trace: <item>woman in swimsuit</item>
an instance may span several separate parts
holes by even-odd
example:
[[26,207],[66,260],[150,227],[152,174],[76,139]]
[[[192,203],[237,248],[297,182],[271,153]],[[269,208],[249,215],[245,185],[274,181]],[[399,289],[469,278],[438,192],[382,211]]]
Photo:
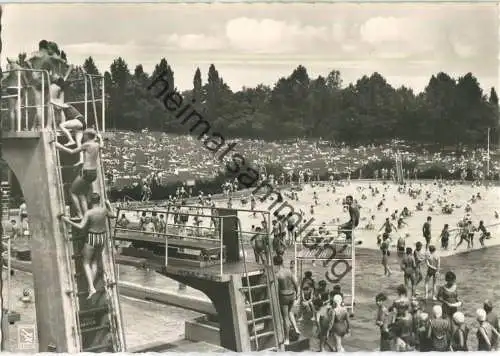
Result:
[[432,310],[433,314],[433,319],[431,319],[428,332],[428,336],[432,345],[432,351],[444,352],[449,351],[449,343],[450,337],[451,325],[448,319],[442,319],[442,309],[440,305],[435,305]]
[[311,313],[311,320],[314,320],[315,316],[313,303],[313,299],[315,287],[314,279],[313,281],[312,276],[312,271],[306,271],[303,278],[301,282],[301,316],[300,321],[305,313]]
[[391,313],[394,309],[396,313],[395,317],[403,316],[405,312],[405,311],[409,310],[410,306],[410,301],[407,295],[407,288],[402,284],[397,287],[398,298],[394,301],[392,306],[390,307],[389,311],[391,311]]
[[478,351],[492,351],[492,340],[494,336],[499,336],[497,331],[495,329],[487,320],[487,312],[483,309],[478,309],[476,312],[477,320],[479,324],[478,330],[476,334],[477,339],[478,343]]
[[332,331],[334,337],[335,343],[335,347],[337,352],[344,352],[344,349],[342,345],[342,341],[343,337],[350,333],[350,325],[349,314],[347,310],[343,305],[342,295],[336,294],[333,299],[333,314],[332,316],[333,320]]
[[469,332],[469,330],[465,322],[465,317],[463,313],[459,312],[455,312],[453,315],[453,323],[455,327],[452,329],[454,330],[452,334],[450,347],[451,351],[468,351],[467,341]]
[[461,303],[458,299],[456,280],[456,276],[453,272],[449,271],[445,275],[445,285],[440,286],[438,291],[437,298],[442,304],[443,314],[451,321],[452,316],[456,313],[458,309],[461,305]]
[[413,251],[411,247],[407,247],[405,253],[404,257],[402,259],[401,264],[401,268],[404,273],[404,283],[407,289],[411,287],[411,295],[415,295],[415,283],[416,265],[415,260],[413,255]]

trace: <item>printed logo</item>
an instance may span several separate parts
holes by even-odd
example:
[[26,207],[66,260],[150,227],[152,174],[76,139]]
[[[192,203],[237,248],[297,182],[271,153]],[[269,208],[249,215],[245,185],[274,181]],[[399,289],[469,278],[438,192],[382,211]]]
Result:
[[34,325],[19,325],[17,326],[18,336],[18,349],[20,350],[24,350],[35,349],[36,345],[36,329]]

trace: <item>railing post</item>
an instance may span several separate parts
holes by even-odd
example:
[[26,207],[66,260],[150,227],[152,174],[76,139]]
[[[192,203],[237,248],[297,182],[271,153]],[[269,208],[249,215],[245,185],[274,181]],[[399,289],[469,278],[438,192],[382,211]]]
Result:
[[87,80],[87,76],[84,72],[83,77],[84,75],[84,112],[85,124],[88,125],[88,87]]
[[[168,265],[168,237],[166,233],[165,235],[165,267],[169,266]],[[167,227],[167,224],[166,225]]]
[[220,271],[221,277],[223,274],[223,254],[224,250],[223,239],[223,217],[219,217],[219,226],[220,248]]
[[42,85],[41,106],[41,129],[43,130],[45,127],[45,72],[46,71],[42,72]]
[[17,116],[16,121],[17,121],[16,125],[17,127],[17,131],[21,131],[21,116],[22,118],[21,109],[21,105],[22,101],[21,96],[21,73],[18,69],[17,74],[17,87],[18,91],[17,96]]
[[105,85],[104,76],[102,77],[101,90],[101,102],[102,108],[101,106],[102,116],[101,132],[105,132],[106,127],[105,124]]
[[29,103],[28,99],[28,95],[25,95],[24,101],[25,111],[25,127],[27,128],[29,127],[28,114],[29,108],[28,110]]
[[352,276],[351,283],[351,301],[352,307],[351,311],[354,315],[355,287],[356,262],[355,255],[356,255],[355,251],[356,243],[355,245],[354,226],[351,230],[351,245],[352,243],[351,252],[351,261],[352,267],[351,272]]

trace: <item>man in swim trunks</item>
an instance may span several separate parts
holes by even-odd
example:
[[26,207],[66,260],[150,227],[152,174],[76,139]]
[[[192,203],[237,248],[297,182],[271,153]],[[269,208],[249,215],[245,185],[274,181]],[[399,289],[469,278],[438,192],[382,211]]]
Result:
[[358,206],[354,202],[354,198],[350,195],[346,197],[345,202],[348,208],[350,219],[347,223],[345,223],[339,227],[339,232],[343,232],[345,234],[346,240],[352,240],[352,231],[358,226],[360,218],[360,214]]
[[250,241],[253,248],[255,257],[256,263],[268,264],[269,239],[266,233],[262,231],[262,227],[257,227],[254,235],[251,237]]
[[281,311],[284,323],[285,345],[290,343],[290,328],[292,325],[298,335],[300,334],[293,311],[293,307],[298,295],[298,284],[294,276],[291,271],[283,266],[283,258],[279,255],[273,257],[273,263],[278,269],[276,276],[278,281],[279,297]]
[[83,256],[83,266],[88,284],[88,300],[97,292],[94,286],[94,281],[97,275],[98,263],[97,257],[102,257],[102,249],[105,247],[108,236],[107,223],[108,219],[116,217],[109,202],[105,201],[105,206],[100,206],[100,195],[97,193],[93,193],[90,200],[91,208],[87,210],[80,223],[74,222],[68,216],[61,215],[61,219],[72,226],[80,230],[86,229],[87,233],[87,238],[82,252]]
[[82,145],[74,149],[70,149],[56,142],[55,144],[57,148],[70,154],[74,154],[82,152],[84,157],[82,172],[74,181],[71,186],[70,191],[73,203],[77,212],[77,217],[81,219],[87,210],[87,197],[92,188],[92,184],[97,178],[97,173],[99,153],[103,146],[103,140],[100,134],[91,129],[89,129],[84,132]]
[[425,250],[427,251],[429,248],[430,243],[431,239],[431,225],[432,217],[428,216],[425,223],[423,225],[422,230],[423,236],[426,242]]
[[436,281],[440,268],[440,258],[436,251],[435,246],[431,245],[429,248],[429,255],[426,262],[427,266],[427,272],[425,280],[425,298],[428,299],[429,287],[429,283],[432,280],[431,298],[434,300],[436,299]]

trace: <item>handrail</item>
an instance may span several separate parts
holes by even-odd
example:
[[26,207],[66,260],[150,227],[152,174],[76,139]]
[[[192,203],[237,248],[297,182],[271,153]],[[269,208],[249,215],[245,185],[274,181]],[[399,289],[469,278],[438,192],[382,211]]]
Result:
[[[22,131],[21,125],[22,119],[22,115],[21,110],[23,107],[22,102],[21,89],[25,88],[29,88],[34,87],[31,85],[23,86],[21,80],[21,72],[41,73],[41,91],[42,101],[41,105],[36,105],[32,108],[41,108],[41,117],[39,118],[41,121],[41,130],[45,129],[45,108],[51,106],[46,104],[45,97],[45,90],[46,84],[50,86],[50,75],[47,70],[35,69],[21,68],[19,69],[15,69],[4,71],[3,73],[17,73],[17,86],[9,86],[9,88],[17,88],[17,114],[15,126],[17,130],[9,130],[18,132]],[[50,101],[50,90],[49,92],[49,103]]]

